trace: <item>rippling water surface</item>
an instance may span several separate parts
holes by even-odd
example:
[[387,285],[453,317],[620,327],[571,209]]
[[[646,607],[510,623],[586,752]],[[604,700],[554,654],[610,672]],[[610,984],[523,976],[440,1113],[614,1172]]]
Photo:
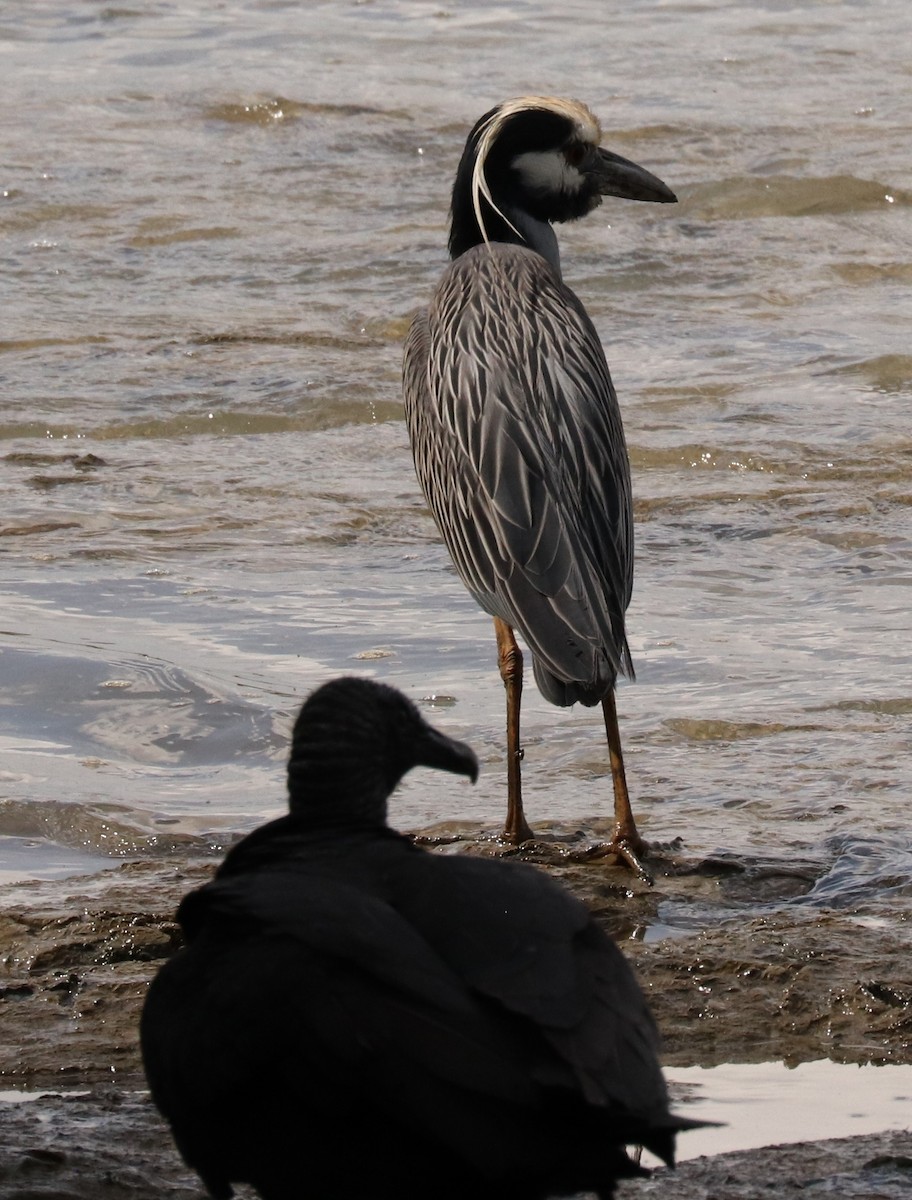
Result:
[[[679,193],[677,207],[608,203],[586,222],[561,231],[565,272],[601,330],[624,410],[637,496],[637,584],[628,624],[639,680],[619,693],[631,785],[646,837],[684,840],[687,851],[809,855],[830,864],[831,902],[871,879],[883,879],[883,903],[908,903],[910,763],[910,351],[912,13],[905,1],[574,4],[257,3],[113,5],[18,0],[0,14],[2,165],[0,184],[0,562],[2,566],[0,857],[10,878],[222,839],[279,811],[288,724],[303,694],[330,675],[358,670],[398,684],[482,754],[479,786],[416,772],[393,806],[403,827],[456,817],[495,827],[505,804],[501,693],[490,626],[451,571],[415,483],[401,413],[398,363],[410,313],[428,294],[444,263],[448,190],[468,125],[497,100],[527,91],[579,95],[602,116],[607,145],[653,169]],[[552,709],[529,690],[524,724],[529,817],[574,827],[606,812],[610,787],[597,714]]]

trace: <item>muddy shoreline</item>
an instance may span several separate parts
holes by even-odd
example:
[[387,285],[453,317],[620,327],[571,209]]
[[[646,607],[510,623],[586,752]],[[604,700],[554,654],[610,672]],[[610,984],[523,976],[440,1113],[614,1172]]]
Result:
[[[655,887],[647,888],[601,860],[586,861],[584,839],[564,837],[534,846],[528,855],[581,895],[634,961],[662,1031],[668,1066],[785,1060],[791,1064],[823,1058],[850,1063],[912,1063],[912,961],[904,912],[891,922],[876,920],[861,905],[832,910],[807,901],[828,863],[688,858],[677,849],[652,854]],[[0,1104],[0,1198],[98,1196],[98,1180],[104,1178],[104,1196],[200,1196],[200,1188],[183,1166],[144,1094],[135,1030],[148,979],[179,942],[173,915],[183,893],[208,879],[216,859],[138,861],[91,877],[8,886],[0,891],[0,1020],[0,1089],[85,1091],[89,1094]],[[827,1195],[898,1195],[912,1184],[907,1137],[887,1134],[776,1150],[748,1151],[685,1163],[675,1177],[674,1194],[683,1197],[767,1194],[773,1177],[781,1194],[808,1194],[809,1179],[845,1175],[847,1189]],[[496,841],[437,829],[426,836],[442,852],[501,853]],[[648,1195],[663,1182],[660,1176],[625,1187]]]
[[[6,1200],[198,1200],[205,1196],[197,1179],[178,1158],[163,1123],[145,1096],[101,1086],[87,1096],[47,1097],[31,1103],[0,1106],[3,1134],[0,1144],[0,1195]],[[830,1200],[902,1200],[912,1187],[912,1161],[907,1133],[884,1134],[773,1147],[691,1160],[680,1165],[674,1173],[659,1169],[649,1178],[619,1184],[618,1200],[667,1196],[682,1200],[766,1200],[770,1196],[803,1198],[825,1196]],[[236,1189],[237,1200],[253,1200],[255,1194],[243,1186]]]

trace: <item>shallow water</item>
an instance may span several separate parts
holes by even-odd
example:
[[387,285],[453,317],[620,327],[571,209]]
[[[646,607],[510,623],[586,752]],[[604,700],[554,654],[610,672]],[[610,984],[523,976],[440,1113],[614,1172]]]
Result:
[[725,1065],[713,1068],[679,1068],[668,1072],[669,1083],[676,1094],[687,1096],[687,1103],[677,1107],[694,1119],[719,1122],[716,1127],[687,1132],[678,1139],[678,1160],[760,1147],[908,1129],[912,1087],[912,1066],[859,1066],[820,1060],[789,1066],[780,1062]]
[[[502,696],[490,627],[452,573],[415,485],[401,414],[398,359],[409,316],[443,268],[448,187],[468,124],[498,99],[527,90],[579,95],[603,117],[606,144],[656,170],[680,195],[677,207],[612,203],[561,236],[565,272],[602,332],[624,410],[637,496],[637,584],[628,627],[639,680],[619,693],[631,784],[646,837],[684,840],[689,852],[811,857],[824,865],[827,904],[848,903],[864,857],[867,894],[889,914],[908,905],[910,476],[908,300],[912,269],[908,6],[903,3],[633,3],[612,14],[599,4],[410,4],[160,3],[136,8],[49,0],[6,5],[0,23],[3,174],[0,184],[0,460],[3,720],[0,729],[0,838],[0,870],[44,878],[51,865],[213,846],[280,810],[287,729],[300,698],[325,677],[358,670],[398,684],[481,753],[479,786],[416,772],[393,805],[403,827],[454,818],[495,827],[504,807]],[[607,760],[594,713],[551,709],[530,690],[524,712],[529,817],[572,829],[607,811]]]

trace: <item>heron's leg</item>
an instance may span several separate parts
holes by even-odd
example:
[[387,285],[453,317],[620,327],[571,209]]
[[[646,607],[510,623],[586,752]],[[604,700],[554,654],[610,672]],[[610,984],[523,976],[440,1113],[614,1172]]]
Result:
[[515,844],[531,839],[533,834],[524,817],[521,790],[521,767],[522,751],[520,743],[520,711],[523,671],[523,658],[510,626],[499,618],[493,617],[497,642],[499,670],[506,690],[507,714],[507,750],[508,804],[504,835],[505,839]]
[[637,831],[628,793],[618,722],[614,688],[602,701],[608,743],[615,804],[615,827],[613,840],[609,849],[618,855],[645,881],[652,882],[639,859],[645,856],[647,846]]

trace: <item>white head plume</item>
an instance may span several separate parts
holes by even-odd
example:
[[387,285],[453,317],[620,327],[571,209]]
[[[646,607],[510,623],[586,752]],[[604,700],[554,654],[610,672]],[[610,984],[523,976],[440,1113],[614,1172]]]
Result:
[[597,119],[587,106],[576,100],[545,96],[523,96],[504,102],[478,130],[475,160],[472,174],[471,189],[474,213],[485,244],[489,241],[481,210],[482,197],[518,237],[524,240],[521,233],[497,206],[493,200],[485,173],[487,157],[508,121],[522,112],[538,109],[553,112],[567,119],[575,128],[580,141],[598,145],[601,140],[601,128]]

